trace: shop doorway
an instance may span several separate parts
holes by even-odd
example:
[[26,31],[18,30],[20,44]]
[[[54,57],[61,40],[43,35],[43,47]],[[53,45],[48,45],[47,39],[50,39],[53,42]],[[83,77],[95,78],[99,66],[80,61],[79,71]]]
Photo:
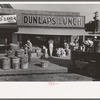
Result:
[[9,50],[9,45],[12,41],[12,33],[6,33],[2,32],[1,34],[0,32],[0,54],[5,54],[6,51]]
[[60,36],[60,46],[63,47],[65,41],[66,42],[69,44],[71,41],[71,36]]

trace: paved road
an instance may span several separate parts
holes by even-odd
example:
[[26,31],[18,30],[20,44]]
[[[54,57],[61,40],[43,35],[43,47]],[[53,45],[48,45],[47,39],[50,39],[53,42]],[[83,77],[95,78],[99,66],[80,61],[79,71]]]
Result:
[[40,75],[42,74],[35,75],[37,74],[31,75],[25,75],[11,76],[2,76],[0,77],[0,81],[90,81],[95,80],[93,78],[89,77],[76,74],[69,73],[65,74],[67,73],[64,73],[60,74],[44,74]]

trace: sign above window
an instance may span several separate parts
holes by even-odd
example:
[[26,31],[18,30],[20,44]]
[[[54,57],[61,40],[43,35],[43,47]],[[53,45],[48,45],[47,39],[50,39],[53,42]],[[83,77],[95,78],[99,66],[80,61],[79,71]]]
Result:
[[16,23],[17,22],[17,18],[16,15],[0,15],[0,24],[12,23]]
[[59,27],[64,28],[64,27],[67,28],[84,28],[85,22],[85,17],[83,16],[75,16],[61,15],[62,16],[58,15],[46,15],[40,14],[42,15],[38,14],[22,14],[22,26],[34,26],[49,27],[57,27],[61,28]]

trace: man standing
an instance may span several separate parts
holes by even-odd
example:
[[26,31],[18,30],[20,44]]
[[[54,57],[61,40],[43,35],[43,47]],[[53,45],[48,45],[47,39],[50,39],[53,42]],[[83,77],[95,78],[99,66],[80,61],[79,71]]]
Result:
[[27,39],[27,44],[26,45],[28,49],[28,55],[29,63],[31,60],[31,56],[32,48],[32,44],[29,39],[28,41]]
[[89,52],[91,46],[93,46],[93,41],[88,38],[87,38],[84,44],[85,44],[85,51]]
[[53,46],[54,42],[51,38],[48,42],[49,44],[49,48],[50,56],[52,56],[53,50]]

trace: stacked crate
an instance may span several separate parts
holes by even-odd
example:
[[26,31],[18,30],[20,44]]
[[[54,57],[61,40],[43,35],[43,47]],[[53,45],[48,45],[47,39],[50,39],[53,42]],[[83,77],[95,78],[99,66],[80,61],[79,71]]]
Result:
[[36,49],[37,57],[41,57],[42,53],[42,50],[39,48]]

